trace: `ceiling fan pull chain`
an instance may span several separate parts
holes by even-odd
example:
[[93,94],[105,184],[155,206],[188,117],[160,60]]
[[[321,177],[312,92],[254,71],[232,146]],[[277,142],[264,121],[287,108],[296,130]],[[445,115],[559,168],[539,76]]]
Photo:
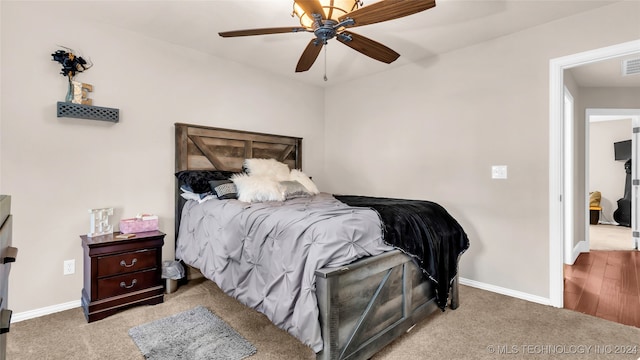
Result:
[[324,81],[326,82],[328,80],[327,75],[327,47],[325,44],[324,49]]

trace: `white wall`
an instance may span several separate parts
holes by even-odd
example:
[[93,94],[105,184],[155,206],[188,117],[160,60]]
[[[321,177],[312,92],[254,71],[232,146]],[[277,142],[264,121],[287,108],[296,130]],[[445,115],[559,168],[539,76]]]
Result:
[[[549,117],[549,60],[554,58],[640,38],[640,2],[622,2],[446,54],[329,89],[326,94],[326,173],[332,175],[327,180],[330,191],[434,200],[447,208],[465,228],[471,240],[471,247],[461,258],[460,275],[467,279],[542,299],[549,297]],[[491,180],[491,165],[508,165],[508,180]],[[341,97],[342,93],[359,94],[352,97]]]
[[[1,6],[1,85],[2,89],[0,135],[0,193],[11,195],[14,218],[14,245],[20,249],[17,261],[11,268],[9,307],[16,313],[79,300],[82,286],[82,251],[79,235],[89,231],[89,208],[112,207],[116,210],[111,222],[143,212],[159,214],[161,230],[167,233],[162,255],[166,260],[174,257],[174,122],[181,122],[304,137],[303,162],[306,171],[322,186],[324,134],[323,125],[322,89],[282,79],[243,66],[129,32],[66,18],[61,3],[2,2]],[[65,99],[67,79],[59,74],[61,66],[50,58],[59,45],[71,47],[95,63],[92,68],[78,75],[75,79],[94,85],[93,105],[120,108],[120,123],[56,117],[56,102]],[[76,259],[75,275],[62,276],[63,260]],[[305,113],[303,119],[295,115]]]

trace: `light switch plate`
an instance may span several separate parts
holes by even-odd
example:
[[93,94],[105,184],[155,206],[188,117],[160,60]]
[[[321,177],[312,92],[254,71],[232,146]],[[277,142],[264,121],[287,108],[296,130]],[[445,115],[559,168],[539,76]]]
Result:
[[507,166],[505,165],[499,165],[495,166],[492,166],[492,179],[507,179]]

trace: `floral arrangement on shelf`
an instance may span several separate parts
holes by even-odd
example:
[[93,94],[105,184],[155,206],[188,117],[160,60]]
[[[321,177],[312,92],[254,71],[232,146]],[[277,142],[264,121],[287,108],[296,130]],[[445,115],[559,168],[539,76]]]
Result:
[[61,64],[62,66],[61,74],[67,77],[69,82],[67,95],[65,101],[81,104],[91,105],[92,101],[87,98],[87,92],[92,90],[92,85],[74,81],[75,75],[88,69],[93,65],[90,61],[88,62],[80,56],[75,55],[73,50],[65,47],[66,50],[58,50],[51,54],[52,60]]
[[66,48],[69,52],[65,50],[58,50],[54,53],[50,55],[54,58],[51,60],[59,62],[62,66],[61,74],[70,78],[71,79],[76,76],[76,72],[82,72],[90,68],[93,64],[89,63],[81,57],[74,54],[72,49]]

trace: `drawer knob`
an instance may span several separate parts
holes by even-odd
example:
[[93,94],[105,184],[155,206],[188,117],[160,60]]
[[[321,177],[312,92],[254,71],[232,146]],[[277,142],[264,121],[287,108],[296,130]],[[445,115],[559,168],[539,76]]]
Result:
[[120,265],[124,267],[128,267],[127,268],[131,267],[135,265],[137,261],[137,258],[134,258],[131,263],[130,265],[127,265],[125,261],[126,260],[121,260]]
[[137,281],[136,279],[133,279],[131,283],[131,285],[126,285],[126,283],[125,282],[121,282],[120,285],[121,288],[129,289],[136,285]]

